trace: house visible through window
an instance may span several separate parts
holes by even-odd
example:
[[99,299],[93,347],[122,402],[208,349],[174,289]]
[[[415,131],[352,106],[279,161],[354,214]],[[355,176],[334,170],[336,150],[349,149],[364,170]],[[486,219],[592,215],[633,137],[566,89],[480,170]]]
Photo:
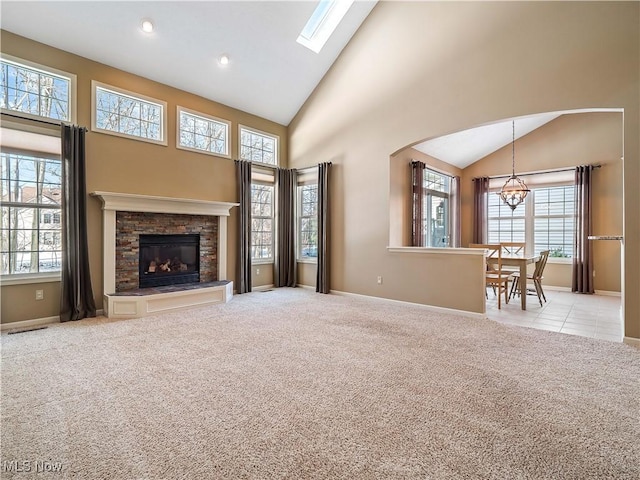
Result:
[[61,225],[61,164],[58,158],[2,151],[0,158],[1,167],[0,177],[2,201],[0,227],[1,238],[0,259],[0,273],[4,275],[60,271],[62,258]]
[[450,199],[451,177],[429,169],[424,169],[423,186],[424,190],[423,199],[423,217],[422,222],[423,230],[424,246],[429,247],[446,247],[450,246]]
[[271,165],[278,165],[278,137],[244,127],[240,127],[240,158],[243,160]]
[[501,201],[500,197],[494,192],[489,193],[487,222],[488,226],[488,243],[513,242],[526,242],[528,250],[537,254],[544,250],[550,250],[550,257],[561,258],[572,258],[574,253],[574,208],[575,204],[573,185],[533,188],[523,203],[513,211]]
[[263,183],[252,183],[251,190],[251,258],[255,261],[272,261],[274,257],[274,185]]
[[298,257],[300,260],[309,259],[316,259],[318,254],[317,248],[318,224],[318,185],[316,183],[298,186]]
[[229,156],[229,138],[230,122],[194,112],[178,107],[179,124],[178,143],[178,147],[227,157]]
[[93,92],[92,130],[157,143],[166,144],[165,132],[166,118],[165,114],[166,108],[166,103],[158,100],[152,99],[113,87],[100,84],[92,81]]
[[75,87],[75,76],[47,67],[38,65],[18,59],[3,58],[0,62],[0,108],[27,117],[38,117],[55,120],[68,121],[74,121]]

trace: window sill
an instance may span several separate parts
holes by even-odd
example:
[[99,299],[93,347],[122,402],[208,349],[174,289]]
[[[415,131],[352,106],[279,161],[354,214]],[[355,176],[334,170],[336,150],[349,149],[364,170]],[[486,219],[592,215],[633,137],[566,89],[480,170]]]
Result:
[[56,273],[38,274],[26,274],[4,275],[0,276],[0,285],[4,286],[13,285],[19,285],[43,283],[61,282],[61,274],[57,272]]
[[257,265],[274,264],[274,260],[272,259],[252,259],[251,261],[251,265]]
[[573,263],[573,259],[569,258],[555,257],[549,257],[547,261],[548,263],[553,264],[559,264],[572,265]]
[[312,264],[317,264],[317,258],[299,258],[298,260],[297,258],[297,263]]

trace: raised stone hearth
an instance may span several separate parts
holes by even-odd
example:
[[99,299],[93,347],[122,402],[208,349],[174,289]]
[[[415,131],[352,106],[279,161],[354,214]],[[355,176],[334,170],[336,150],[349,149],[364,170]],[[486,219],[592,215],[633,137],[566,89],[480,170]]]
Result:
[[[232,203],[103,192],[93,192],[103,203],[103,263],[104,311],[106,316],[126,318],[139,317],[164,311],[217,303],[226,303],[232,298],[233,283],[226,280],[227,270],[227,218],[230,214],[230,209],[238,204]],[[187,284],[165,288],[138,289],[138,264],[131,265],[137,257],[138,237],[139,233],[154,234],[171,234],[196,233],[200,235],[201,283]]]

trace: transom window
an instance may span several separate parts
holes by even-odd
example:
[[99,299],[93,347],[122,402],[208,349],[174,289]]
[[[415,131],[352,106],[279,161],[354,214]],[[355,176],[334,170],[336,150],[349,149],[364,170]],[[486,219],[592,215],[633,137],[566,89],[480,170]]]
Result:
[[229,157],[229,138],[230,122],[203,114],[178,107],[179,128],[178,137],[178,148],[203,152],[220,156]]
[[93,95],[92,130],[166,145],[166,138],[165,134],[166,126],[166,102],[164,102],[139,95],[93,81]]
[[494,192],[489,193],[488,204],[488,243],[513,242],[526,242],[528,249],[537,254],[545,250],[550,250],[550,257],[557,258],[572,258],[574,254],[575,208],[574,185],[563,185],[533,189],[522,204],[513,211],[501,201],[500,197]]
[[251,211],[252,215],[251,224],[251,256],[252,260],[272,261],[274,257],[274,231],[273,227],[274,217],[274,184],[252,183],[251,190]]
[[278,165],[278,137],[262,132],[240,126],[240,158],[244,160],[271,165]]
[[64,121],[74,121],[75,75],[17,59],[15,60],[3,57],[0,62],[0,108],[27,117],[36,117]]
[[61,163],[59,158],[3,151],[0,156],[0,188],[2,201],[0,227],[0,273],[4,275],[60,271],[62,258],[61,221]]
[[318,254],[317,250],[318,230],[318,184],[298,185],[298,258],[302,260],[305,259],[316,259]]

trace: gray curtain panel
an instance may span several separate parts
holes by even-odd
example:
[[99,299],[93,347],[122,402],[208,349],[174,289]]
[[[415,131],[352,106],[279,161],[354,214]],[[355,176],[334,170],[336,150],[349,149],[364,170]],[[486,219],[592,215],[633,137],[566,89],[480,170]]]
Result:
[[450,210],[451,208],[451,239],[450,246],[457,248],[461,246],[461,197],[460,184],[461,180],[459,176],[454,176],[452,178]]
[[330,291],[330,223],[331,219],[330,214],[330,173],[332,164],[329,161],[318,165],[318,248],[317,267],[316,292],[328,294]]
[[592,184],[593,166],[588,165],[576,167],[575,178],[575,209],[576,213],[575,234],[575,253],[573,261],[572,292],[594,294],[593,277],[593,260],[592,245],[588,238],[591,233],[592,227]]
[[236,276],[236,290],[238,294],[251,292],[251,286],[252,282],[251,273],[251,169],[251,163],[243,160],[235,160],[238,196],[239,200],[238,237],[238,258]]
[[295,169],[286,169],[278,168],[275,172],[275,179],[277,206],[276,212],[277,218],[277,230],[274,272],[274,287],[295,287],[297,283],[296,269],[297,269],[295,246],[295,212],[296,182],[297,174]]
[[423,162],[417,161],[411,161],[412,187],[412,246],[416,246],[420,247],[424,246],[423,209],[424,184],[423,180],[424,176],[424,171],[426,166]]
[[474,186],[473,222],[472,243],[482,244],[486,243],[487,202],[487,198],[489,190],[489,177],[473,178]]
[[80,320],[84,318],[96,316],[96,308],[92,289],[89,265],[86,212],[85,128],[72,125],[62,125],[61,130],[62,173],[63,177],[62,186],[63,194],[62,217],[62,236],[63,260],[61,276],[61,290],[60,321]]

